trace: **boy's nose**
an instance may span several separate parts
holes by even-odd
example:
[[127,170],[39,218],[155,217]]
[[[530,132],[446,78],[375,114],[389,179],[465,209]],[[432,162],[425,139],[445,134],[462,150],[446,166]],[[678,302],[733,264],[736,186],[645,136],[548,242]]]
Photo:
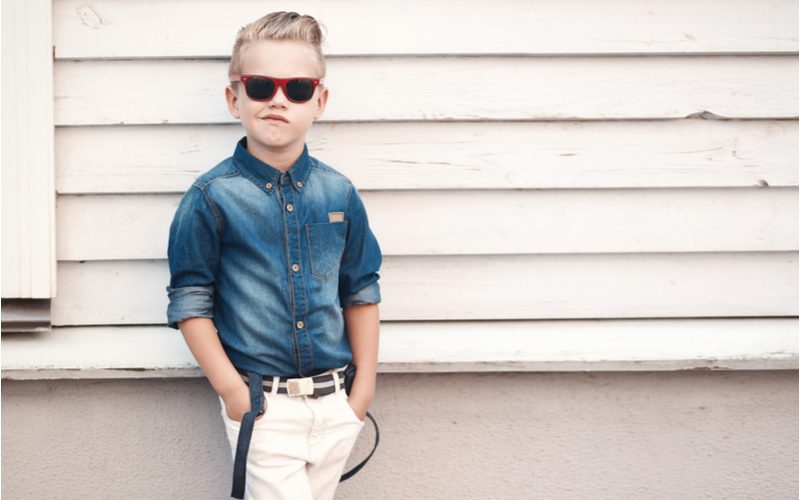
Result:
[[270,103],[277,104],[285,104],[288,100],[285,95],[282,88],[280,86],[276,89],[275,93],[270,101]]

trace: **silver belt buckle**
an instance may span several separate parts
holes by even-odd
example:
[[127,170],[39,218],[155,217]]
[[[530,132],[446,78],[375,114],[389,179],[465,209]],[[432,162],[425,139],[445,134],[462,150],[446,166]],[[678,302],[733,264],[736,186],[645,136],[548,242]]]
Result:
[[287,392],[289,396],[313,395],[314,391],[314,383],[312,377],[307,377],[305,378],[296,378],[287,380]]

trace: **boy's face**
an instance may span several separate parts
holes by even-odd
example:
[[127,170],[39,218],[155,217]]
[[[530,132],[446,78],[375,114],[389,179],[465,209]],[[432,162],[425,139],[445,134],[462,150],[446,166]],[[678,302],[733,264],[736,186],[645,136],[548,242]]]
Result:
[[[247,132],[248,142],[248,150],[252,153],[276,153],[302,151],[306,134],[315,119],[320,117],[324,111],[328,96],[328,89],[321,83],[317,87],[311,100],[303,103],[289,101],[282,88],[278,88],[271,99],[264,101],[251,100],[247,95],[241,81],[236,86],[236,91],[230,84],[226,89],[226,98],[230,112],[235,118],[239,119]],[[241,51],[241,74],[263,75],[279,78],[304,77],[318,78],[315,54],[311,46],[303,42],[292,40],[267,40],[246,45]],[[284,117],[287,121],[267,119],[268,114]]]

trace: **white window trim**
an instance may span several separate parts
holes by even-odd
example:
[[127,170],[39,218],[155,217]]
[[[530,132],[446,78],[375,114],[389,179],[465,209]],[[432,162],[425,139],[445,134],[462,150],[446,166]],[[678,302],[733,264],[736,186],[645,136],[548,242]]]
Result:
[[55,185],[54,156],[52,5],[51,0],[2,0],[2,295],[3,299],[49,299],[56,295]]

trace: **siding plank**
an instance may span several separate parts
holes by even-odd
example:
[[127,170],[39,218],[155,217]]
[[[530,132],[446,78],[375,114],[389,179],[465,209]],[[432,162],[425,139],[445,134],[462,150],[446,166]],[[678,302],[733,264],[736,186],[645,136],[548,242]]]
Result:
[[[327,82],[332,92],[323,118],[330,121],[489,120],[667,119],[707,112],[727,118],[797,118],[798,61],[796,56],[748,56],[674,57],[650,56],[637,58],[623,57],[484,57],[477,60],[467,57],[342,58],[331,61]],[[225,61],[203,60],[105,61],[57,62],[55,66],[55,125],[233,123],[222,95],[228,79]]]
[[[699,0],[691,2],[659,2],[628,0],[606,0],[600,3],[589,0],[540,0],[533,4],[511,0],[460,2],[455,9],[451,2],[414,0],[370,2],[332,1],[204,1],[162,0],[145,4],[126,1],[55,0],[54,5],[56,58],[228,57],[238,28],[272,10],[292,10],[311,14],[326,25],[329,36],[323,50],[330,55],[397,54],[675,54],[698,53],[785,53],[797,51],[797,1]],[[145,26],[148,36],[141,36]]]
[[[638,252],[778,251],[798,249],[798,227],[794,216],[799,208],[797,188],[698,189],[678,191],[662,189],[638,190],[460,191],[384,191],[363,193],[372,226],[385,255],[498,254]],[[58,204],[58,254],[60,260],[96,260],[158,259],[166,257],[169,226],[181,197],[174,195],[97,195],[93,196],[60,196]]]
[[[690,119],[675,121],[552,122],[320,123],[311,128],[307,140],[311,154],[349,176],[360,190],[386,189],[401,190],[456,189],[705,187],[798,186],[798,128],[796,120],[713,121]],[[57,187],[61,194],[183,192],[199,175],[233,153],[235,142],[245,134],[239,124],[206,126],[144,126],[60,127],[56,129]]]
[[[382,295],[381,320],[460,320],[735,317],[772,316],[797,316],[798,261],[796,252],[726,252],[687,254],[501,255],[495,256],[409,256],[385,258],[381,271]],[[59,266],[60,294],[53,302],[53,326],[100,325],[165,324],[169,275],[166,260],[120,261],[61,262]]]

